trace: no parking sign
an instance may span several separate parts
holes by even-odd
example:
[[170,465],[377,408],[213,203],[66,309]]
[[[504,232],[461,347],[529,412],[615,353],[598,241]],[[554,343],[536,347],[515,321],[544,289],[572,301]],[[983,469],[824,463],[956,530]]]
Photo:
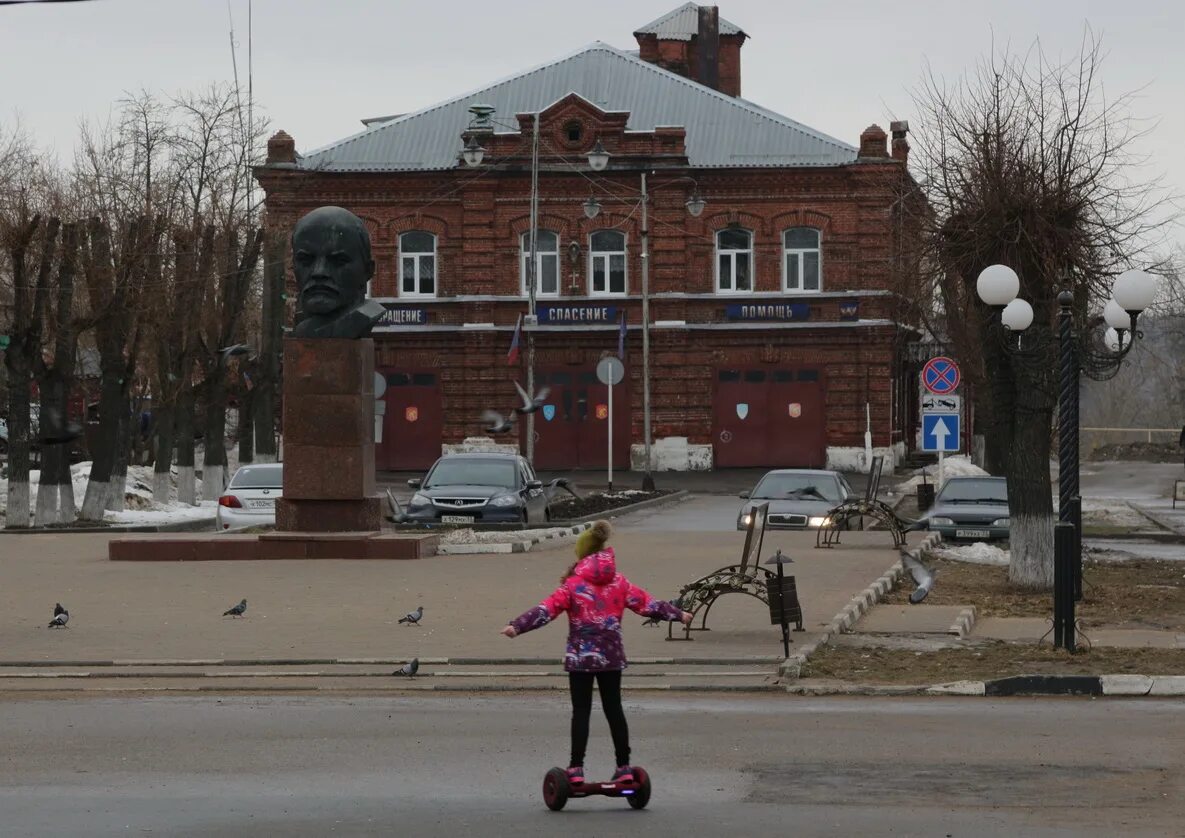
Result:
[[928,391],[937,395],[948,395],[957,390],[961,380],[961,376],[957,363],[949,357],[939,356],[929,360],[923,368],[922,373],[922,382]]

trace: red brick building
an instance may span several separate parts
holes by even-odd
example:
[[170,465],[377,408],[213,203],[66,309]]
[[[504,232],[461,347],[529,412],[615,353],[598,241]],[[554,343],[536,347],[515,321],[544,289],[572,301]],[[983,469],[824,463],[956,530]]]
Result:
[[[257,169],[271,225],[287,230],[301,214],[324,203],[345,206],[363,218],[369,227],[377,270],[370,295],[388,305],[391,318],[376,330],[377,365],[388,381],[379,468],[416,470],[429,464],[447,447],[482,434],[481,412],[515,404],[514,380],[526,381],[527,332],[534,341],[536,383],[552,392],[534,421],[536,466],[540,468],[604,467],[607,460],[607,389],[594,376],[597,360],[624,345],[626,381],[614,390],[615,466],[643,466],[642,215],[648,220],[651,393],[655,469],[746,466],[863,467],[867,426],[875,449],[891,462],[904,453],[913,397],[902,349],[914,332],[894,320],[895,299],[888,290],[900,232],[894,205],[907,178],[905,125],[895,125],[891,152],[885,132],[873,124],[853,147],[740,98],[743,30],[690,3],[636,31],[637,53],[598,44],[417,112],[372,120],[355,136],[301,156],[283,131],[270,140],[267,165]],[[521,354],[507,363],[519,316],[527,314],[533,168],[537,172],[536,317],[524,322]],[[611,155],[604,170],[593,171],[586,156],[599,144]],[[485,150],[480,165],[467,166],[462,150],[469,141]]]

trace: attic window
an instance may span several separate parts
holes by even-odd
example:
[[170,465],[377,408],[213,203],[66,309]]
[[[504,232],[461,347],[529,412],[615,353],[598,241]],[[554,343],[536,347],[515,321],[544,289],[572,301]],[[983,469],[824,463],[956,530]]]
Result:
[[577,143],[581,141],[582,137],[582,125],[577,121],[571,121],[564,125],[565,136],[568,142]]

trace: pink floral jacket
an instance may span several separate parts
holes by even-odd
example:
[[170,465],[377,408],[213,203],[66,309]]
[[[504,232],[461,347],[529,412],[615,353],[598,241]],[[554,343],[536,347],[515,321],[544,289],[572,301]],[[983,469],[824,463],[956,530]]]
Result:
[[607,548],[582,559],[576,566],[573,573],[543,602],[514,619],[510,624],[520,634],[544,626],[566,610],[569,616],[569,630],[564,665],[566,671],[589,672],[623,670],[626,665],[621,629],[621,619],[626,607],[642,616],[678,621],[683,612],[671,603],[655,599],[643,589],[631,584],[627,578],[617,572],[613,548]]

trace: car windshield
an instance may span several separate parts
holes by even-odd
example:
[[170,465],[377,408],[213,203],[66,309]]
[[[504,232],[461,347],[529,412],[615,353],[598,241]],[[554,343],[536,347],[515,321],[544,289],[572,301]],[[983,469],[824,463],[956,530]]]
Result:
[[265,488],[282,488],[282,465],[258,466],[239,469],[232,479],[229,488],[238,489]]
[[835,478],[825,475],[794,474],[768,474],[760,481],[752,495],[753,499],[810,499],[837,502],[841,499]]
[[937,497],[937,501],[959,503],[982,503],[1007,504],[1007,485],[1004,479],[953,479],[947,482]]
[[438,461],[423,485],[426,488],[455,485],[480,485],[516,488],[516,464],[510,460],[450,459]]

